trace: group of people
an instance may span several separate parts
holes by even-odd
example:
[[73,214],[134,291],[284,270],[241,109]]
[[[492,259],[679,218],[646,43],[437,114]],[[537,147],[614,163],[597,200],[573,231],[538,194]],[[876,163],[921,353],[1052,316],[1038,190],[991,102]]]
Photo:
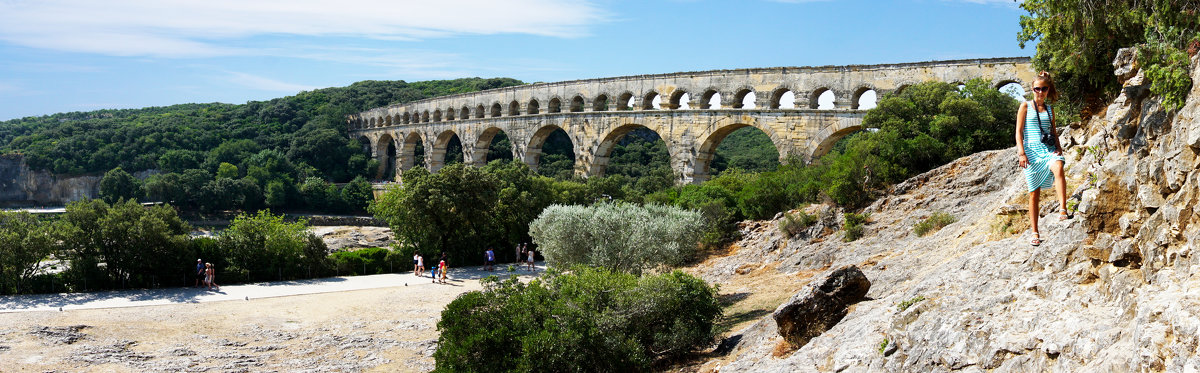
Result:
[[530,271],[535,269],[534,263],[535,259],[535,250],[531,247],[529,243],[521,243],[517,245],[516,250],[517,263],[521,262],[523,257],[525,260],[525,264]]
[[[442,253],[439,263],[431,269],[431,278],[433,283],[446,283],[447,274],[448,270],[447,257],[445,253]],[[414,275],[419,277],[423,275],[425,270],[424,259],[419,253],[414,253],[413,261],[414,263]]]
[[215,283],[215,271],[212,263],[206,263],[201,260],[203,259],[197,259],[195,273],[195,282],[194,287],[198,288],[202,285],[211,291],[214,287],[218,291],[220,291],[220,287]]

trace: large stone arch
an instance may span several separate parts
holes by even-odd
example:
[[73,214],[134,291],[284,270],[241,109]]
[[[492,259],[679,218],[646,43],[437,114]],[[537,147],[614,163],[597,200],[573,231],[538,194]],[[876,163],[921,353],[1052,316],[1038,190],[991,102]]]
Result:
[[[473,143],[471,151],[472,155],[471,164],[480,167],[484,166],[488,163],[487,156],[492,142],[497,134],[504,132],[510,139],[510,143],[512,137],[505,131],[501,128],[494,126],[490,126],[479,133],[478,137]],[[464,151],[466,147],[464,142]]]
[[792,152],[792,146],[771,127],[759,121],[743,121],[736,116],[719,120],[711,125],[708,130],[698,136],[699,143],[695,148],[695,155],[692,162],[692,168],[690,178],[692,183],[698,183],[708,180],[710,173],[710,166],[716,150],[720,143],[732,132],[745,127],[753,127],[767,134],[782,159]]
[[818,130],[806,146],[811,152],[805,155],[808,161],[815,160],[828,153],[837,142],[846,136],[862,129],[861,121],[836,121]]
[[427,159],[429,158],[427,148],[423,146],[424,136],[417,131],[412,131],[403,137],[404,140],[400,147],[400,170],[403,171],[410,169],[416,165],[415,158],[415,150],[419,144],[424,150],[423,158],[421,166],[424,167]]
[[674,164],[676,155],[671,150],[673,149],[670,134],[661,124],[647,121],[636,121],[628,119],[621,119],[611,124],[606,133],[601,133],[597,142],[584,157],[577,156],[577,158],[586,158],[588,164],[579,166],[585,167],[587,177],[604,176],[612,154],[613,149],[618,141],[631,131],[641,128],[646,128],[656,133],[667,144],[668,154],[671,159],[669,163]]
[[383,133],[378,139],[375,144],[374,155],[379,164],[378,168],[376,172],[375,179],[383,179],[389,174],[389,170],[394,172],[397,164],[396,160],[398,153],[398,149],[396,146],[395,141],[390,133]]
[[543,124],[534,131],[527,142],[524,148],[524,153],[521,159],[531,170],[536,172],[538,168],[543,146],[550,135],[554,132],[560,129],[567,133],[572,143],[572,147],[575,153],[575,161],[577,171],[580,165],[579,159],[580,157],[580,148],[579,139],[575,136],[571,136],[571,132],[567,131],[570,126],[569,121],[564,121],[561,125],[551,124]]
[[[446,156],[447,148],[451,140],[458,135],[453,129],[447,129],[438,134],[435,138],[432,149],[427,155],[430,172],[435,172],[444,166]],[[461,144],[462,138],[460,135],[459,138]]]

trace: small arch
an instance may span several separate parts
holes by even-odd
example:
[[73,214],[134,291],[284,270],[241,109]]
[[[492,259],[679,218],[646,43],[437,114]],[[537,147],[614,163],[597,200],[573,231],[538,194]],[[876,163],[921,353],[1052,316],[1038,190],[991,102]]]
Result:
[[375,124],[376,118],[370,118],[369,121],[368,128],[375,128]]
[[411,122],[411,118],[410,113],[406,112],[403,115],[403,124],[410,124]]
[[459,117],[464,120],[469,119],[470,117],[470,111],[468,107],[464,105],[461,109],[460,112]]
[[676,89],[671,95],[669,101],[669,109],[675,110],[682,109],[686,109],[690,108],[690,107],[687,101],[691,98],[687,91],[680,89]]
[[773,91],[771,96],[770,105],[770,109],[795,109],[795,96],[793,91],[785,87],[781,87]]
[[604,94],[600,94],[594,99],[593,104],[593,111],[607,111],[609,108],[609,99],[608,95]]
[[1001,81],[996,87],[997,90],[1019,101],[1025,101],[1026,99],[1027,92],[1024,86],[1020,82],[1013,80],[1007,80],[1005,81]]
[[535,99],[531,99],[529,103],[528,104],[527,112],[531,115],[535,114],[539,114],[539,102]]
[[384,117],[384,126],[390,126],[393,124],[393,120],[392,116],[389,115]]
[[645,95],[642,100],[642,110],[657,110],[661,109],[661,97],[657,92],[652,90]]
[[502,112],[502,107],[500,103],[494,103],[491,107],[490,113],[490,117],[500,117]]
[[510,102],[509,106],[508,115],[511,116],[519,116],[520,114],[520,103],[515,100],[514,100]]
[[738,109],[756,109],[756,93],[753,89],[747,88],[743,88],[736,92],[734,96],[733,108]]
[[427,110],[422,113],[422,118],[421,122],[424,123],[428,123],[430,120],[430,114],[428,110]]
[[447,121],[451,121],[455,120],[455,112],[453,108],[447,108],[445,114],[445,118]]
[[617,110],[632,110],[634,103],[634,95],[630,92],[623,92],[619,97],[617,101]]
[[433,113],[433,117],[432,121],[434,122],[438,122],[442,121],[442,112],[440,109],[436,109]]
[[875,89],[868,87],[860,87],[854,92],[853,96],[851,109],[858,110],[866,110],[876,107],[878,100],[878,94]]
[[713,89],[709,89],[704,92],[701,97],[700,104],[702,109],[712,110],[721,109],[721,95],[718,90]]
[[570,112],[583,112],[584,106],[584,100],[582,97],[577,95],[571,101]]
[[484,105],[480,104],[476,106],[475,113],[475,118],[477,119],[481,119],[485,118],[485,110]]
[[561,100],[556,97],[550,100],[548,108],[548,113],[561,113]]

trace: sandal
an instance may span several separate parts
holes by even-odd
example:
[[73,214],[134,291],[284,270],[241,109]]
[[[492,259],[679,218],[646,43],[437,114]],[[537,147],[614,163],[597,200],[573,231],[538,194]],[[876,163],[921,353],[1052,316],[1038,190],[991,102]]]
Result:
[[1065,211],[1060,211],[1060,213],[1058,219],[1060,221],[1069,219],[1070,217],[1066,211],[1064,210]]
[[1033,238],[1030,242],[1032,246],[1039,246],[1042,242],[1038,233],[1033,233]]

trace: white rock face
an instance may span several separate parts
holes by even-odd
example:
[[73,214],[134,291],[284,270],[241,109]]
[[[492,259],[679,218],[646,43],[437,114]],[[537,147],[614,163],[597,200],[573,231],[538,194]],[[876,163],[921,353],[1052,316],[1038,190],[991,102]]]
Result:
[[[777,263],[780,271],[788,274],[857,264],[872,283],[867,300],[855,305],[841,322],[796,351],[776,357],[771,354],[781,339],[769,317],[737,333],[741,338],[719,370],[728,372],[891,371],[986,371],[1009,372],[1052,371],[1120,372],[1135,371],[1195,371],[1200,369],[1200,259],[1191,255],[1200,243],[1200,149],[1195,145],[1200,137],[1200,84],[1195,84],[1184,108],[1177,113],[1165,112],[1153,97],[1121,96],[1106,114],[1064,134],[1093,149],[1081,153],[1067,148],[1068,187],[1079,208],[1073,219],[1059,221],[1054,193],[1043,193],[1042,246],[1032,247],[1028,228],[1015,235],[1004,232],[1008,226],[1027,226],[1023,184],[1014,148],[975,154],[906,181],[867,209],[872,216],[863,239],[844,244],[840,231],[820,237],[785,239],[774,228],[747,233],[739,244],[743,249],[701,275],[715,284],[737,275],[738,263]],[[954,215],[958,221],[922,238],[912,233],[912,226],[937,211]],[[1132,61],[1125,60],[1126,92],[1147,92]],[[1193,58],[1193,81],[1200,82],[1199,63]],[[902,312],[898,303],[923,298]]]

